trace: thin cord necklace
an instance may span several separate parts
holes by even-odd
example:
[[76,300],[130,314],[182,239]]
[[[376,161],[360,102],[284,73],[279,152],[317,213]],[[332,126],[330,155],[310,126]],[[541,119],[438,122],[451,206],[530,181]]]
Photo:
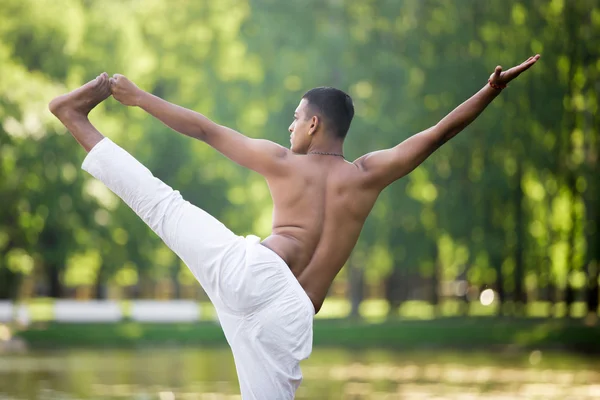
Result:
[[326,152],[312,151],[307,154],[311,154],[328,155],[341,157],[345,159],[344,155],[342,154]]

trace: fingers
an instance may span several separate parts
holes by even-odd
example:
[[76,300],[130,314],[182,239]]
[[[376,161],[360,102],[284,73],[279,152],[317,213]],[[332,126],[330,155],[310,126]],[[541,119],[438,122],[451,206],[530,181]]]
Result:
[[500,66],[498,66],[495,68],[494,75],[497,78],[499,78],[502,71],[502,67]]
[[497,66],[494,72],[491,77],[495,82],[501,81],[502,82],[507,83],[511,81],[517,77],[523,72],[527,70],[538,61],[540,57],[539,53],[535,55],[530,57],[524,61],[520,64],[513,67],[502,73],[502,66]]
[[112,94],[114,95],[115,91],[115,87],[116,83],[114,79],[115,78],[111,78],[113,77],[109,78],[109,87]]
[[114,92],[114,90],[118,84],[120,79],[124,78],[124,76],[120,74],[114,74],[113,77],[109,78],[110,87],[112,92]]
[[528,69],[535,64],[540,57],[540,55],[538,54],[532,57],[531,57],[526,61],[519,66],[519,73],[524,71]]
[[540,57],[539,53],[534,56],[529,57],[526,61],[525,61],[521,64],[532,64],[536,62]]
[[117,82],[121,79],[124,78],[124,75],[120,74],[114,74],[113,77],[114,81]]

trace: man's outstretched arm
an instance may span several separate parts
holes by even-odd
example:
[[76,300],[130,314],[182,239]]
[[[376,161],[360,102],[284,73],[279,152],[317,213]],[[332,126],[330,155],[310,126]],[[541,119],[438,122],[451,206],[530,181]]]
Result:
[[412,136],[393,148],[374,152],[364,155],[354,162],[371,176],[374,185],[384,187],[409,173],[419,165],[438,148],[468,126],[499,94],[502,88],[521,73],[529,68],[541,57],[537,55],[530,58],[521,64],[506,71],[502,72],[502,68],[498,66],[486,85],[474,95],[451,112],[435,125],[426,130]]
[[169,102],[140,89],[123,75],[116,74],[110,80],[113,97],[125,105],[139,107],[155,117],[172,129],[187,136],[202,140],[238,164],[255,171],[265,176],[272,176],[284,173],[283,162],[290,150],[268,140],[249,138],[232,129],[218,124],[201,114]]

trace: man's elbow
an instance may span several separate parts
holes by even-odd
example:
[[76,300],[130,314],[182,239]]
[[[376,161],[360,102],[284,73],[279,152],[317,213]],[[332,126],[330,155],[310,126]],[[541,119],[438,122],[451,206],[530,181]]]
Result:
[[207,126],[203,125],[197,126],[194,130],[194,137],[199,140],[210,144],[216,140],[219,136],[219,130],[220,126],[213,124],[216,126]]
[[433,127],[436,132],[436,135],[434,135],[435,142],[434,145],[435,148],[439,148],[442,145],[448,141],[457,134],[464,128],[460,127],[446,125],[441,125],[439,124]]

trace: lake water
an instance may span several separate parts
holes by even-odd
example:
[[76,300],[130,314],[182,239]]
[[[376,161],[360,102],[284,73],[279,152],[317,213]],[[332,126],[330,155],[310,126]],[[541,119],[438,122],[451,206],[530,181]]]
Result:
[[[304,380],[297,394],[297,399],[470,399],[600,399],[600,358],[596,357],[553,352],[501,353],[431,351],[415,351],[327,349],[316,347],[311,358],[302,364]],[[70,399],[203,400],[240,399],[232,356],[227,348],[166,348],[144,349],[114,349],[35,351],[20,354],[0,355],[0,400],[33,399]]]

